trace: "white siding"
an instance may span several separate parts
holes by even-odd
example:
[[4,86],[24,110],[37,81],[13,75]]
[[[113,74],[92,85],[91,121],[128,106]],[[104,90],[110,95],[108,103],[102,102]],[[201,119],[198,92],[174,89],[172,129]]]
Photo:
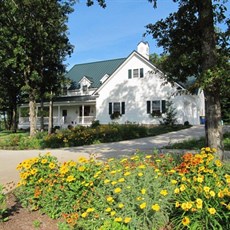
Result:
[[[125,102],[125,114],[118,119],[114,120],[119,123],[132,122],[147,124],[159,124],[159,118],[152,118],[147,112],[146,102],[149,100],[167,100],[170,95],[176,109],[177,109],[178,123],[184,123],[184,121],[188,121],[192,124],[199,124],[199,119],[198,114],[196,97],[188,95],[176,96],[171,95],[176,92],[177,86],[173,87],[169,84],[164,84],[164,80],[161,78],[161,74],[158,70],[155,74],[153,66],[149,64],[137,55],[132,55],[125,64],[112,75],[98,91],[99,96],[96,101],[97,113],[96,118],[103,124],[112,122],[109,113],[109,102]],[[128,79],[128,69],[144,68],[144,78],[134,78]]]

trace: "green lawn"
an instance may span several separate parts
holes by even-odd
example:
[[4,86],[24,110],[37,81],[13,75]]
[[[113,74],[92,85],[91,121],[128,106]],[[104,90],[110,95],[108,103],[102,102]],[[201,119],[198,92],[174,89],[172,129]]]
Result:
[[[164,148],[169,149],[184,149],[195,150],[199,150],[203,147],[205,147],[205,138],[201,137],[203,138],[197,139],[199,140],[193,139],[177,143],[164,147]],[[225,133],[224,136],[224,144],[225,150],[230,151],[230,133]]]

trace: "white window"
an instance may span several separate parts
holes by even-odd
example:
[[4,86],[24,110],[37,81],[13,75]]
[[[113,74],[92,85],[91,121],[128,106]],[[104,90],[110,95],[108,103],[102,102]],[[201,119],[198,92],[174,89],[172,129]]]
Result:
[[156,113],[160,113],[158,114],[165,113],[166,111],[166,101],[164,100],[155,100],[151,101],[147,101],[146,106],[147,104],[147,114]]
[[117,112],[121,114],[125,114],[125,102],[110,102],[109,105],[109,113],[110,115],[114,113],[115,112]]
[[137,68],[135,69],[129,69],[128,72],[128,79],[135,78],[143,78],[144,76],[144,69],[142,68],[138,68],[140,69]]

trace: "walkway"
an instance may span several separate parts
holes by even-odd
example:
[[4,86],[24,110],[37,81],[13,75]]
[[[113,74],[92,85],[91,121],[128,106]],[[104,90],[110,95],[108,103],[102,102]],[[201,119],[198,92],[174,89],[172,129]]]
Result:
[[88,157],[92,154],[96,155],[97,159],[104,160],[113,157],[121,157],[134,154],[137,150],[141,151],[150,152],[157,148],[158,149],[169,144],[182,141],[186,139],[194,138],[198,138],[204,135],[204,126],[194,126],[194,127],[187,129],[169,133],[157,136],[137,139],[125,141],[93,145],[77,147],[66,148],[56,149],[34,150],[0,150],[0,183],[7,187],[11,190],[19,180],[19,175],[16,166],[21,162],[26,159],[38,156],[39,153],[43,154],[49,152],[53,155],[57,157],[60,162],[71,160],[76,160],[81,156]]

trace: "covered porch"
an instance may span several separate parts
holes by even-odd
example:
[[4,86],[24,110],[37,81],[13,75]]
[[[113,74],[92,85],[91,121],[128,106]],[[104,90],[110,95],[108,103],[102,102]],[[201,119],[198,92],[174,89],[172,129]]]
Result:
[[[67,128],[69,125],[74,127],[78,125],[85,126],[90,126],[96,117],[96,98],[92,96],[76,96],[74,97],[61,97],[56,99],[53,103],[53,127]],[[24,104],[19,107],[19,120],[18,129],[26,129],[30,127],[29,114],[28,112],[29,110],[28,104]],[[44,106],[44,126],[48,128],[49,118],[49,103],[45,101]],[[37,129],[40,129],[41,125],[41,104],[37,102],[36,112],[37,120]]]

